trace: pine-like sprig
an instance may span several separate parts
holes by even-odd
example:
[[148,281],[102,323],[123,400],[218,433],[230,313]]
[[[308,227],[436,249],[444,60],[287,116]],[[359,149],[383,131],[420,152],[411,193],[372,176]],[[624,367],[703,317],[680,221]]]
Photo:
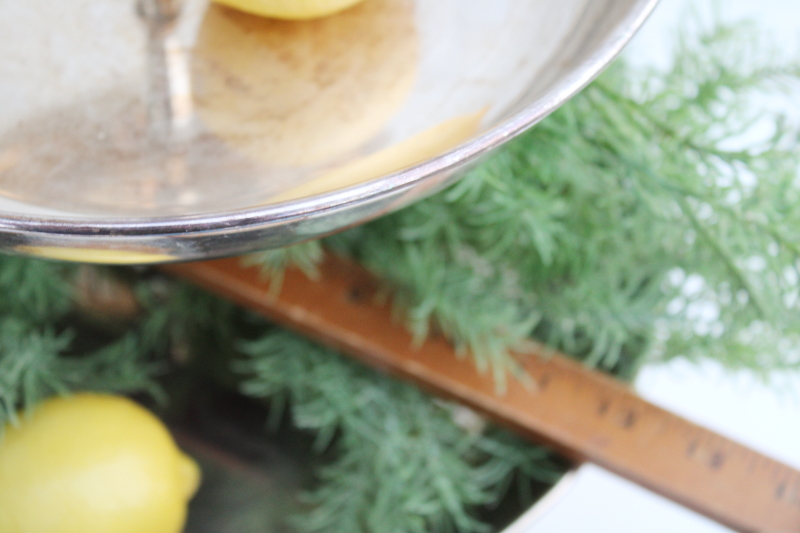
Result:
[[281,409],[288,404],[295,427],[312,431],[317,435],[316,447],[320,450],[333,446],[336,458],[319,472],[320,486],[304,497],[313,508],[293,520],[299,531],[306,533],[416,533],[456,531],[467,532],[485,531],[487,526],[474,517],[476,506],[497,504],[514,475],[547,483],[553,483],[564,473],[545,449],[526,443],[502,431],[470,432],[456,424],[450,406],[436,402],[412,386],[380,374],[292,334],[276,331],[244,345],[244,351],[251,357],[238,368],[251,377],[243,384],[243,391],[250,396],[271,399],[276,420],[280,419]]
[[74,271],[74,267],[61,263],[31,260],[23,257],[2,255],[0,261],[0,315],[7,316],[13,315],[29,323],[42,324],[49,324],[61,319],[72,308],[72,291],[66,280]]
[[321,241],[310,241],[305,243],[278,249],[264,251],[246,256],[243,261],[245,266],[258,265],[270,280],[272,290],[279,291],[282,283],[285,270],[289,267],[300,268],[309,278],[314,279],[318,275],[317,267],[324,255],[324,251]]
[[18,424],[18,413],[33,407],[49,396],[81,391],[125,393],[148,393],[158,398],[161,392],[154,379],[159,367],[151,357],[155,344],[145,342],[142,332],[151,322],[144,319],[141,330],[136,327],[99,347],[77,354],[73,348],[78,331],[70,317],[76,308],[74,267],[60,263],[3,255],[0,259],[0,292],[3,296],[0,305],[0,434],[7,423]]

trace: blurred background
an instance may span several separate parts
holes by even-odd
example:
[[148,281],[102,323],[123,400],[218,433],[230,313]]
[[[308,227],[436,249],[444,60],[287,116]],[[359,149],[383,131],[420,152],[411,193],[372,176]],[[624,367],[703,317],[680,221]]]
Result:
[[[772,375],[769,383],[748,372],[730,373],[711,361],[698,365],[679,360],[669,364],[646,367],[636,382],[637,391],[650,401],[796,468],[800,470],[800,376]],[[593,466],[582,468],[573,487],[530,533],[592,532],[597,533],[716,533],[730,530]],[[724,21],[753,20],[762,31],[767,41],[791,57],[800,58],[800,3],[795,0],[723,0],[662,0],[654,14],[626,51],[625,59],[633,64],[665,68],[669,65],[672,47],[682,26],[693,20],[713,21],[716,16]],[[800,102],[790,100],[759,102],[758,105],[779,106],[789,115],[800,121]]]

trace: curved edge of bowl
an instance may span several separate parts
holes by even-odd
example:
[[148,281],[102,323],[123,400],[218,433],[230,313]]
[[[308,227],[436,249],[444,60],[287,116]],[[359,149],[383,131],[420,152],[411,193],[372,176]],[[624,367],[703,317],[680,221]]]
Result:
[[30,255],[85,262],[125,264],[159,263],[229,256],[254,250],[280,247],[324,236],[379,216],[436,192],[459,178],[456,171],[538,123],[590,83],[618,56],[654,10],[659,0],[635,0],[630,10],[612,29],[603,43],[575,68],[573,72],[556,84],[540,99],[495,127],[434,158],[380,178],[347,188],[303,199],[228,213],[145,219],[121,219],[102,221],[76,217],[0,215],[0,249]]

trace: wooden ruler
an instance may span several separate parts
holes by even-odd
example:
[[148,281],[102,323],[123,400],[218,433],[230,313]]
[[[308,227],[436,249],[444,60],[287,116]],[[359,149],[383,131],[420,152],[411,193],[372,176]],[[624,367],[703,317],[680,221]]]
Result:
[[205,288],[261,313],[274,321],[338,349],[376,367],[411,380],[435,394],[454,399],[531,438],[549,444],[573,460],[591,462],[739,531],[751,533],[800,533],[800,472],[644,401],[624,385],[554,353],[518,354],[532,380],[528,385],[510,378],[506,393],[498,396],[492,377],[479,373],[471,363],[458,359],[448,341],[438,336],[416,346],[407,330],[394,320],[389,305],[378,305],[374,296],[379,282],[358,265],[344,259],[326,257],[318,281],[310,281],[301,271],[288,270],[278,295],[256,268],[243,268],[238,259],[166,266],[164,270],[188,279]]

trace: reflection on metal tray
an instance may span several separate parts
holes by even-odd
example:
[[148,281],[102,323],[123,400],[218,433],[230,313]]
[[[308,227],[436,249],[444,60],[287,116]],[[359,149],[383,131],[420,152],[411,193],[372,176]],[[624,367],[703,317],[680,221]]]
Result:
[[276,21],[248,15],[201,0],[76,0],[65,2],[30,0],[0,3],[0,119],[0,248],[47,257],[106,263],[143,263],[230,255],[307,240],[371,218],[428,195],[456,179],[464,165],[540,120],[584,86],[614,58],[648,16],[657,0],[369,0],[330,18],[299,22]]

